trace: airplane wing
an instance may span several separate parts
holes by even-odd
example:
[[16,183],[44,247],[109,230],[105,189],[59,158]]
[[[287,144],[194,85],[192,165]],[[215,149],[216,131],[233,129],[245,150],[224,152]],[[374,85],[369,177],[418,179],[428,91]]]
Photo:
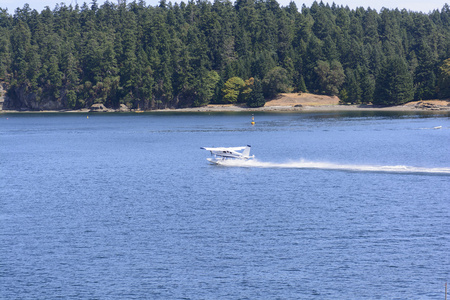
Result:
[[242,147],[202,147],[200,148],[209,151],[238,151],[243,150],[247,147],[244,146]]

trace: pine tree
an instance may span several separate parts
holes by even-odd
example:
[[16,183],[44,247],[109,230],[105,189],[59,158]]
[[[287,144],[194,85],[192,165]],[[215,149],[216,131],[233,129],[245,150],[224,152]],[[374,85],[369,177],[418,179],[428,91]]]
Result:
[[389,57],[386,61],[383,66],[381,73],[377,78],[373,104],[378,105],[390,106],[391,105],[399,105],[412,100],[414,95],[413,84],[413,80],[405,62],[402,58],[396,57]]
[[266,101],[263,94],[262,86],[261,81],[256,78],[255,77],[252,90],[249,95],[247,99],[246,105],[249,107],[261,107],[265,105]]
[[369,73],[368,69],[364,66],[359,73],[361,94],[361,102],[364,103],[368,103],[372,102],[375,88],[375,82],[373,78]]
[[436,76],[434,72],[436,63],[435,60],[435,56],[431,48],[426,41],[422,40],[418,48],[417,55],[418,61],[418,65],[415,71],[414,77],[415,93],[415,99],[420,100],[428,99],[432,99],[436,97]]
[[27,75],[28,63],[27,58],[31,50],[31,32],[27,24],[22,21],[18,21],[12,30],[11,35],[11,51],[13,55],[12,60],[12,68],[14,79],[16,79],[19,84],[20,85],[29,81]]
[[214,95],[215,90],[220,77],[216,71],[208,71],[202,79],[201,86],[202,84],[202,88],[199,87],[199,93],[193,104],[195,106],[201,106],[209,104]]
[[345,86],[346,96],[345,102],[348,103],[355,104],[359,104],[361,103],[362,95],[362,91],[360,85],[358,81],[359,77],[357,72],[353,69],[347,68],[346,71],[346,82]]
[[438,93],[440,98],[443,99],[449,99],[450,97],[450,58],[447,58],[442,64],[439,68],[438,87]]

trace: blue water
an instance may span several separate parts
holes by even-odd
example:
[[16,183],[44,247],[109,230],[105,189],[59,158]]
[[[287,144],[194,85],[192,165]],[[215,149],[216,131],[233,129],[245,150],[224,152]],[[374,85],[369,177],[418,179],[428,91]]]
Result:
[[[450,114],[349,113],[255,114],[256,125],[252,127],[250,114],[187,114],[154,113],[150,114],[70,114],[0,114],[0,299],[382,299],[444,299],[444,284],[450,277]],[[249,164],[218,166],[208,164],[209,153],[199,148],[203,146],[242,146],[250,143],[257,160]]]

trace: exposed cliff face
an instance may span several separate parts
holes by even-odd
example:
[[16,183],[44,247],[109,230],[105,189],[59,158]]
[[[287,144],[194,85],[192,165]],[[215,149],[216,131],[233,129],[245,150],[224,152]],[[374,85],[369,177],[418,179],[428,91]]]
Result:
[[[16,87],[10,88],[4,83],[0,82],[0,110],[34,111],[52,110],[56,111],[61,110],[70,110],[66,93],[66,90],[61,90],[59,94],[63,96],[57,99],[51,96],[45,96],[37,97],[36,93],[31,93],[27,91],[26,87]],[[178,97],[171,102],[165,101],[148,100],[148,101],[141,102],[140,108],[146,110],[172,108],[176,108],[181,103]],[[84,107],[78,107],[78,109],[88,109],[93,108],[93,111],[100,111],[95,106],[93,99],[84,101]],[[105,107],[105,111],[131,111],[128,107],[122,104],[118,107]]]
[[1,83],[0,84],[0,110],[3,110],[3,106],[5,97],[5,93],[6,93],[3,86],[5,84]]
[[65,100],[64,96],[61,100],[57,100],[52,97],[43,97],[39,99],[37,98],[35,93],[28,93],[25,87],[19,87],[17,88],[13,88],[8,91],[8,94],[4,95],[3,110],[20,110],[24,111],[29,110],[37,111],[44,110],[61,110],[66,109]]

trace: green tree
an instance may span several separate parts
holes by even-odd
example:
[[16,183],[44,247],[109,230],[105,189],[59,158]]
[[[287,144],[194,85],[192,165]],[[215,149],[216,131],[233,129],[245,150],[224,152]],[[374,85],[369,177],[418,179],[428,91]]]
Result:
[[268,72],[272,69],[276,67],[276,61],[273,56],[272,54],[267,51],[263,51],[257,53],[252,60],[251,69],[251,73],[254,77],[263,78],[265,77]]
[[255,77],[253,87],[247,99],[246,104],[249,107],[261,107],[265,105],[266,101],[264,97],[263,92],[261,81],[256,78]]
[[358,74],[355,70],[348,68],[345,70],[346,75],[345,92],[342,93],[342,100],[346,103],[357,104],[361,103],[362,93],[362,91],[359,84],[359,78]]
[[315,71],[319,77],[321,90],[323,93],[331,95],[338,95],[340,86],[345,82],[345,76],[344,71],[342,66],[339,61],[334,60],[330,63],[327,61],[323,61],[319,60],[315,69]]
[[361,95],[361,102],[364,103],[369,103],[373,101],[373,96],[375,88],[375,81],[373,77],[369,72],[369,70],[365,67],[364,66],[360,72],[360,87],[362,92]]
[[49,88],[53,93],[53,97],[58,99],[59,97],[60,99],[59,89],[61,89],[62,85],[62,78],[63,74],[62,73],[59,69],[59,63],[57,58],[55,55],[51,55],[49,61],[48,70],[48,74],[47,76],[48,80],[47,84],[50,84]]
[[386,105],[384,106],[399,105],[412,100],[414,95],[413,84],[413,79],[404,60],[398,57],[389,57],[383,65],[381,72],[376,81],[376,86],[374,95],[373,104],[378,105]]
[[241,78],[237,77],[233,77],[226,81],[222,90],[223,97],[222,98],[225,103],[236,103],[238,99],[239,95],[241,91],[244,86],[244,82]]
[[450,58],[449,58],[445,60],[439,68],[438,87],[438,96],[442,99],[446,99],[450,98]]
[[202,87],[199,91],[199,94],[196,100],[195,99],[193,105],[196,106],[200,106],[209,104],[214,95],[215,90],[218,82],[219,82],[220,78],[220,77],[216,71],[211,71],[207,72],[206,76],[202,78]]
[[303,75],[300,75],[299,83],[298,88],[299,91],[302,92],[307,92],[307,90],[306,85],[304,80]]
[[264,78],[262,82],[263,90],[265,98],[274,98],[277,94],[285,92],[290,92],[292,89],[291,85],[292,85],[288,72],[284,68],[280,67],[276,67],[271,69]]
[[435,56],[431,48],[426,41],[422,40],[418,48],[417,55],[419,63],[415,71],[414,77],[415,93],[415,99],[419,100],[426,99],[431,99],[435,98],[436,94],[436,84],[435,65],[436,67]]
[[31,51],[31,32],[27,24],[22,21],[18,21],[12,30],[11,35],[11,48],[13,56],[12,65],[12,70],[14,73],[14,78],[18,80],[19,85],[30,81],[27,76],[28,64],[28,58]]
[[[10,47],[11,47],[8,30],[5,29],[0,27],[0,78],[4,80],[7,76],[8,70],[10,68],[11,60],[11,51]],[[0,19],[1,17],[1,9],[0,11]]]
[[244,86],[243,87],[239,99],[238,97],[238,102],[242,103],[246,103],[249,96],[252,91],[254,84],[254,78],[252,77],[250,78],[244,82]]

